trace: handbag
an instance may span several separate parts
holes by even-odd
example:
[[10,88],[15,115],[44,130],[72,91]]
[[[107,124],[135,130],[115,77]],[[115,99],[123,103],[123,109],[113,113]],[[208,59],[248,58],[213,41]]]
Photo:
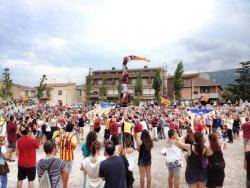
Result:
[[9,169],[7,162],[4,163],[6,164],[0,165],[0,175],[5,175],[10,172]]
[[[10,172],[9,169],[7,162],[4,163],[6,164],[0,164],[0,175],[5,175]],[[1,146],[0,148],[0,157],[3,157],[4,158],[1,152]]]

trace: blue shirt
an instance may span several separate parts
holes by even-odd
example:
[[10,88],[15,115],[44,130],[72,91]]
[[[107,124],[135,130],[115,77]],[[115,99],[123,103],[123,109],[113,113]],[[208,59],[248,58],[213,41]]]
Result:
[[91,153],[89,150],[88,152],[87,145],[86,143],[82,145],[81,150],[83,154],[83,155],[85,158],[90,156],[91,154]]

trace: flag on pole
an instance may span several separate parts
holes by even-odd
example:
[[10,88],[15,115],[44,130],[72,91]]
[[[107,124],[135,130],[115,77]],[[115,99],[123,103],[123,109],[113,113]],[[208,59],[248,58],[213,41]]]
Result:
[[201,96],[200,101],[203,101],[208,102],[209,98],[208,96]]
[[161,103],[167,106],[171,105],[171,101],[170,101],[163,97],[160,97]]
[[127,62],[139,60],[144,60],[142,61],[150,62],[150,60],[144,57],[132,55],[130,55],[123,58],[123,64],[126,64]]

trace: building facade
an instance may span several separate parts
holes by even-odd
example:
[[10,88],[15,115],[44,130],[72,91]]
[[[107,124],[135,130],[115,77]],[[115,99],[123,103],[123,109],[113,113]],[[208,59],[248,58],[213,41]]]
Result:
[[[184,86],[182,90],[181,89],[181,94],[182,100],[196,100],[203,96],[207,96],[211,99],[215,100],[219,100],[221,97],[223,91],[219,83],[214,82],[209,80],[209,76],[207,74],[201,73],[195,73],[193,74],[184,74],[183,76],[184,82]],[[168,76],[167,81],[167,97],[170,99],[174,99],[173,82],[173,76]]]
[[36,90],[34,88],[30,87],[17,84],[13,84],[11,88],[12,95],[12,99],[15,100],[24,99],[24,98],[28,99],[32,99],[36,97]]
[[[120,81],[122,77],[122,70],[117,70],[113,67],[112,70],[98,70],[94,71],[89,75],[85,78],[87,79],[88,77],[91,81],[91,90],[89,98],[90,101],[96,101],[100,100],[115,101],[113,102],[119,101],[120,98],[117,86],[118,86]],[[167,73],[164,69],[160,67],[154,68],[148,68],[146,65],[144,68],[138,69],[128,69],[129,76],[128,87],[129,94],[134,98],[135,98],[135,90],[136,80],[140,74],[142,78],[142,96],[140,96],[140,100],[149,101],[151,101],[155,99],[154,95],[155,93],[154,89],[152,88],[153,80],[155,76],[157,71],[160,71],[160,74],[162,81],[167,78]],[[102,86],[106,88],[106,96],[102,96],[101,90]],[[165,92],[166,94],[166,89],[167,89],[163,84],[162,86],[161,93],[159,94],[164,95]]]
[[53,105],[61,104],[64,105],[72,105],[76,103],[78,103],[79,98],[78,94],[80,93],[78,92],[77,91],[77,87],[75,83],[54,83],[52,84],[47,84],[44,93],[43,97],[41,98],[41,102],[48,103],[46,104]]

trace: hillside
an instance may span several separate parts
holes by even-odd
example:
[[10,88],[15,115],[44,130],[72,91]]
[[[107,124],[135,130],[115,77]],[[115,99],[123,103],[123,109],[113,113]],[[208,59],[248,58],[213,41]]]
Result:
[[237,77],[237,73],[235,73],[235,69],[230,69],[226,70],[216,71],[210,72],[206,72],[209,74],[210,78],[210,80],[220,83],[221,83],[222,88],[224,88],[228,85],[234,82],[234,81]]

